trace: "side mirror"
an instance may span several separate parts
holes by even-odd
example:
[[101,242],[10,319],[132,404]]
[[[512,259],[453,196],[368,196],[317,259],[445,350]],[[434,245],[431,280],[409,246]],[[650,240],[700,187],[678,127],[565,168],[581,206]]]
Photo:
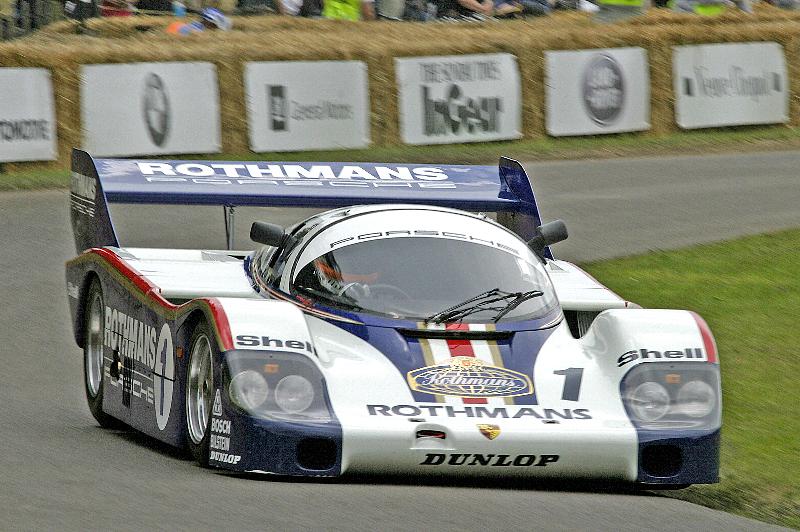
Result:
[[535,231],[535,236],[527,242],[528,246],[537,254],[541,254],[545,247],[564,240],[568,239],[568,232],[565,223],[561,220],[556,220],[540,225]]
[[275,247],[279,247],[283,243],[286,236],[285,229],[280,225],[257,221],[252,224],[250,231],[250,239],[255,242]]

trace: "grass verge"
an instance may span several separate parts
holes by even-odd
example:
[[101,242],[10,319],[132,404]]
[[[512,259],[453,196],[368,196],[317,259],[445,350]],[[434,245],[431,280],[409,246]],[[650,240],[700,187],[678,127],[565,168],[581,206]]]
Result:
[[700,486],[666,494],[710,507],[773,523],[800,529],[800,418],[794,410],[798,396],[800,368],[795,314],[800,306],[800,264],[797,253],[800,248],[800,230],[792,230],[716,244],[587,264],[585,268],[607,286],[628,298],[650,308],[688,308],[701,314],[714,332],[720,354],[723,385],[723,424],[721,481],[718,485]]
[[[609,158],[623,156],[688,155],[731,152],[800,149],[800,128],[782,127],[743,127],[734,129],[716,129],[679,133],[660,136],[645,136],[638,134],[622,134],[603,136],[558,138],[450,145],[377,147],[359,150],[310,151],[304,152],[191,155],[170,157],[178,159],[309,161],[433,162],[441,164],[496,164],[498,157],[503,155],[524,161],[539,161],[569,159]],[[68,182],[68,171],[51,167],[41,167],[33,163],[7,163],[4,169],[0,163],[0,191],[66,187]]]

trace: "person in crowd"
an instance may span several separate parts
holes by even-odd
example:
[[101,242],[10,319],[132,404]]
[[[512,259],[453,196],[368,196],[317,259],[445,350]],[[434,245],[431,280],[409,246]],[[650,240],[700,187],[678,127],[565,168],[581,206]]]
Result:
[[322,16],[327,19],[346,20],[376,20],[375,4],[374,0],[323,0]]
[[175,21],[168,26],[166,31],[171,34],[178,35],[188,35],[202,32],[208,30],[219,30],[226,31],[232,28],[232,21],[216,8],[204,8],[200,14],[200,20],[187,23],[182,21]]
[[136,9],[141,12],[147,13],[150,12],[154,13],[159,12],[167,13],[172,11],[172,0],[138,0],[136,3]]
[[494,12],[495,5],[493,0],[433,0],[438,18],[468,18],[478,16],[490,17]]
[[295,16],[300,16],[301,10],[304,4],[303,0],[275,0],[274,4],[276,9],[278,13],[282,15]]
[[315,18],[322,17],[323,13],[323,0],[274,0],[275,8],[279,14],[284,15],[293,16],[310,17]]

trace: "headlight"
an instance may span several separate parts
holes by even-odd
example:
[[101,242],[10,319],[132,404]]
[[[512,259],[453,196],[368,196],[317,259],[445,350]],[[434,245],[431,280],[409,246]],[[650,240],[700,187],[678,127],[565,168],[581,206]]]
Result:
[[665,388],[656,382],[648,381],[637,386],[628,397],[628,402],[635,416],[641,420],[650,422],[659,420],[667,413],[670,407],[670,398],[669,394]]
[[294,414],[302,412],[308,409],[314,401],[314,392],[313,385],[305,378],[299,375],[290,375],[281,379],[278,383],[275,390],[275,399],[277,406],[287,413]]
[[224,353],[223,380],[232,404],[254,418],[276,421],[326,423],[331,421],[332,417],[323,376],[312,358],[307,356],[291,353],[253,350],[237,350]]
[[701,418],[707,416],[714,408],[716,404],[716,394],[709,384],[705,382],[697,380],[693,380],[682,386],[678,392],[676,407],[681,410],[687,415],[694,418]]
[[719,369],[718,365],[699,362],[665,363],[648,362],[640,364],[631,369],[624,377],[621,384],[621,394],[624,405],[631,420],[637,427],[656,430],[671,429],[715,429],[721,425],[721,404],[719,378]]
[[238,406],[246,410],[254,410],[260,407],[267,399],[269,388],[266,380],[259,372],[252,370],[245,370],[235,375],[231,380],[229,387],[229,393],[232,401]]

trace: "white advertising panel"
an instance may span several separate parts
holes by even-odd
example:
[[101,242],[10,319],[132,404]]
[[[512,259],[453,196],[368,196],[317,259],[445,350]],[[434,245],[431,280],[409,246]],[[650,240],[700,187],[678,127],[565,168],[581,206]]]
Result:
[[96,156],[119,156],[188,153],[212,153],[220,151],[220,114],[216,67],[212,63],[196,62],[175,62],[171,63],[149,63],[84,65],[81,69],[81,109],[84,149]]
[[737,125],[783,123],[788,121],[789,97],[787,71],[783,48],[778,43],[770,42],[681,46],[673,47],[673,76],[676,122],[683,129]]
[[55,110],[51,79],[49,70],[36,68],[0,68],[0,162],[50,160],[57,159]]
[[546,114],[546,131],[553,136],[592,135],[646,130],[650,129],[650,84],[646,50],[639,48],[621,48],[545,52]]
[[394,59],[399,99],[399,117],[401,137],[406,144],[438,144],[486,141],[521,138],[521,96],[520,79],[516,57],[510,54],[478,54],[474,55],[401,58]]
[[368,79],[366,63],[358,61],[299,61],[295,62],[252,62],[245,65],[245,80],[250,146],[255,152],[350,148],[363,148],[370,144]]

